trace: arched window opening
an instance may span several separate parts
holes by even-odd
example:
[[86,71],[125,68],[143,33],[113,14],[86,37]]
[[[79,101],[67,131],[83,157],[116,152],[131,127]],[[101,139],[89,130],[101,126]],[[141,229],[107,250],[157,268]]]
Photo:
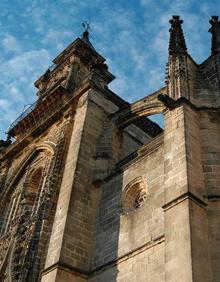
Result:
[[164,118],[163,114],[154,114],[156,115],[152,115],[148,117],[148,118],[160,126],[162,130],[163,129],[164,131]]
[[37,193],[41,180],[43,172],[43,168],[41,167],[39,168],[32,174],[30,182],[28,186],[28,192],[31,193]]
[[30,175],[29,181],[27,183],[25,195],[25,200],[24,198],[23,204],[26,204],[32,206],[34,205],[37,195],[39,191],[39,189],[42,185],[43,179],[43,168],[41,167],[37,169]]
[[143,116],[139,117],[133,122],[127,126],[123,129],[123,138],[122,147],[123,145],[122,152],[122,159],[126,159],[130,155],[132,159],[132,154],[134,155],[133,157],[135,157],[135,152],[138,152],[139,148],[140,148],[145,145],[150,143],[159,136],[163,133],[164,123],[164,118],[162,114],[157,114],[147,117]]
[[30,216],[38,210],[40,198],[42,197],[45,178],[45,172],[48,168],[51,158],[51,151],[47,151],[45,155],[45,150],[41,148],[41,149],[34,151],[24,162],[23,166],[17,171],[16,176],[10,185],[10,194],[5,197],[4,205],[0,216],[0,237],[4,236],[11,232],[13,228],[18,221],[21,211],[25,211],[31,214]]

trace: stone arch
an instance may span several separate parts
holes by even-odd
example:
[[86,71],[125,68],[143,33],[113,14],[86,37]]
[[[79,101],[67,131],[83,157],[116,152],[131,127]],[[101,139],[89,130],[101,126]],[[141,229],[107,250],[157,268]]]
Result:
[[31,151],[27,156],[23,159],[15,170],[15,172],[12,177],[13,178],[8,179],[6,183],[6,189],[4,189],[4,194],[0,195],[0,212],[1,214],[4,208],[4,204],[11,193],[14,186],[16,182],[22,175],[29,164],[34,161],[34,160],[37,156],[39,153],[44,151],[50,153],[52,158],[53,153],[54,155],[56,145],[52,142],[48,141],[44,141],[46,142],[42,142],[34,148]]
[[[45,176],[48,170],[55,153],[56,145],[52,142],[48,141],[40,143],[30,151],[30,153],[20,162],[21,166],[16,168],[14,175],[6,189],[8,193],[3,195],[1,209],[8,211],[10,207],[4,204],[4,199],[10,199],[10,205],[13,197],[13,212],[13,218],[10,213],[6,220],[7,225],[4,224],[3,229],[6,238],[12,239],[5,248],[3,255],[5,261],[7,258],[7,278],[10,282],[16,280],[20,272],[20,264],[26,257],[26,253],[25,249],[21,249],[21,240],[26,245],[33,240],[38,228],[41,228],[42,221],[39,225],[39,221],[32,221],[35,217],[40,215],[36,212],[43,206],[40,205],[41,201],[41,195],[43,191]],[[4,272],[6,270],[2,268],[0,272]],[[0,246],[0,253],[3,247]],[[6,230],[5,226],[10,227]],[[2,236],[1,241],[5,238]],[[8,229],[9,233],[5,233]],[[20,182],[22,178],[24,181]],[[10,219],[10,225],[8,223]],[[20,225],[17,225],[19,221]]]
[[116,113],[115,117],[114,117],[119,128],[124,128],[133,122],[137,119],[143,116],[148,116],[163,113],[166,108],[166,107],[163,102],[158,99],[158,96],[162,94],[162,95],[166,94],[166,87],[162,88],[158,91],[133,103],[127,108],[122,110],[117,113]]
[[14,182],[19,176],[29,163],[31,163],[40,151],[46,151],[52,154],[53,156],[55,149],[56,145],[53,142],[47,141],[43,142],[41,142],[41,143],[31,150],[30,154],[27,156],[21,161],[22,165],[23,166],[18,167],[12,179],[10,179],[11,184],[14,184]]
[[52,156],[53,155],[55,151],[56,145],[54,142],[50,141],[43,141],[45,142],[40,142],[35,149],[36,150],[45,150],[51,152]]
[[33,149],[30,154],[26,157],[22,163],[22,166],[18,169],[13,177],[10,181],[0,201],[0,207],[2,226],[1,231],[1,235],[7,233],[11,225],[15,219],[20,204],[26,205],[28,210],[32,213],[38,205],[37,201],[39,197],[41,189],[38,189],[43,185],[44,173],[48,163],[52,157],[53,152],[50,146],[48,150],[46,144],[45,147],[40,146]]
[[146,183],[145,179],[141,176],[139,177],[138,177],[133,180],[128,184],[126,186],[123,190],[122,197],[122,212],[126,214],[137,209],[143,205],[147,197],[148,191],[147,183]]

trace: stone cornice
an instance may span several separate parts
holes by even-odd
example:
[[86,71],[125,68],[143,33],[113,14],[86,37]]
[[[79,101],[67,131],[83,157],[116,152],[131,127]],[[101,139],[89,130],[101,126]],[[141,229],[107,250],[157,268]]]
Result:
[[186,200],[190,200],[194,202],[194,203],[198,205],[202,208],[205,209],[207,205],[208,204],[196,196],[192,193],[191,192],[187,192],[175,198],[161,207],[166,211],[182,202]]
[[201,106],[197,106],[189,100],[187,98],[183,97],[182,97],[177,100],[175,100],[171,98],[167,95],[159,95],[158,98],[161,102],[163,102],[166,107],[170,110],[172,110],[181,106],[185,104],[189,106],[193,109],[197,111],[220,111],[220,107],[215,107]]

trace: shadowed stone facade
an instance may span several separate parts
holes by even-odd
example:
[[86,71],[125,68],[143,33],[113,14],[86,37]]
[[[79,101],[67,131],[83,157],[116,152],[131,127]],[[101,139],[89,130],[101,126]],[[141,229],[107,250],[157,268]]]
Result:
[[[211,56],[198,66],[188,53],[182,29],[182,21],[175,15],[171,20],[169,51],[165,86],[152,94],[131,104],[124,101],[108,88],[108,84],[114,79],[114,75],[110,73],[104,59],[94,48],[89,40],[89,34],[87,30],[54,59],[54,66],[46,71],[35,83],[38,98],[36,102],[11,125],[8,132],[8,140],[0,140],[0,281],[86,282],[143,282],[148,281],[165,282],[220,282],[220,75],[220,21],[215,15],[210,21],[212,41]],[[163,114],[165,125],[163,129],[146,117],[158,113]]]

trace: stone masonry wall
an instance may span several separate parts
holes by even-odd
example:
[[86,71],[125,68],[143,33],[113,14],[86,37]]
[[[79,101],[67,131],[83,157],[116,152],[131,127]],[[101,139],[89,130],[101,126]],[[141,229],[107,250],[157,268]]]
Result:
[[[50,242],[46,265],[46,269],[56,263],[58,263],[59,267],[64,266],[75,270],[77,274],[72,273],[72,280],[79,276],[83,279],[84,274],[90,271],[90,261],[93,230],[93,223],[95,216],[95,212],[97,208],[97,201],[100,190],[93,186],[93,172],[96,153],[97,142],[102,132],[104,122],[109,113],[116,111],[117,107],[112,103],[93,91],[90,91],[82,96],[79,101],[76,112],[72,135],[65,165],[64,173],[59,196],[54,224]],[[54,277],[53,274],[45,270],[42,281],[52,281],[50,277]],[[67,275],[68,270],[59,270],[59,281],[62,281],[63,277]],[[99,169],[108,170],[107,166]],[[56,268],[51,272],[57,272]]]
[[204,179],[202,169],[202,151],[200,141],[200,125],[199,114],[195,108],[185,104],[180,107],[165,114],[165,136],[164,140],[165,160],[165,204],[164,208],[165,214],[165,226],[166,250],[165,254],[166,268],[166,281],[202,281],[207,282],[211,281],[211,274],[208,243],[208,222],[206,206],[204,199],[205,190]]
[[200,111],[201,131],[202,157],[203,171],[205,179],[205,185],[207,190],[206,195],[208,199],[208,208],[209,230],[209,240],[211,261],[212,265],[213,277],[213,281],[216,282],[220,280],[220,273],[219,269],[220,259],[220,234],[219,230],[220,220],[220,202],[219,200],[220,194],[220,132],[219,113],[214,111]]
[[[101,187],[102,191],[96,222],[95,229],[94,246],[91,267],[92,271],[97,270],[97,274],[93,274],[89,281],[106,281],[110,282],[121,281],[146,281],[146,277],[151,281],[164,281],[164,257],[163,253],[164,249],[163,241],[164,229],[164,220],[162,207],[164,202],[163,179],[163,163],[162,159],[163,153],[163,149],[161,146],[159,149],[144,157],[135,163],[125,169],[123,173],[114,176]],[[121,201],[123,190],[131,181],[141,176],[146,180],[148,193],[146,200],[140,208],[127,214],[123,213]]]
[[136,150],[142,145],[146,144],[152,139],[149,135],[145,133],[134,125],[129,125],[128,127],[124,129],[123,136],[123,151],[122,156],[123,158],[132,153]]
[[100,272],[93,276],[87,281],[92,282],[111,282],[115,281],[120,282],[147,282],[145,281],[161,282],[165,281],[164,262],[164,242],[153,244],[147,248],[143,250],[137,251],[130,255],[125,258],[119,259],[116,265],[106,269],[102,272]]
[[[69,205],[70,197],[72,189],[72,185],[74,177],[79,149],[83,127],[86,111],[86,104],[83,105],[83,103],[81,99],[82,107],[78,108],[75,116],[75,120],[72,134],[65,164],[64,172],[60,190],[53,227],[49,245],[45,267],[46,268],[50,266],[59,261],[61,249],[62,249],[62,245],[64,232],[66,225],[67,216]],[[43,277],[42,281],[48,281],[46,277]],[[72,154],[69,153],[72,151]]]
[[[210,56],[201,66],[201,68],[209,84],[213,90],[215,90],[219,91],[220,75],[219,73],[220,69],[220,54],[218,54],[214,56]],[[215,98],[217,98],[218,94]],[[217,95],[217,92],[216,93]]]

